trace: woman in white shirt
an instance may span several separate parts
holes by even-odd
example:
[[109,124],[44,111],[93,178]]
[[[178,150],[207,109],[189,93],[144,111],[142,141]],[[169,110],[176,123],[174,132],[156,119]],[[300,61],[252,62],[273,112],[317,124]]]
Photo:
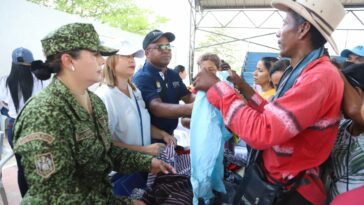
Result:
[[127,148],[156,156],[164,149],[165,145],[161,143],[157,143],[151,144],[151,138],[164,140],[168,144],[176,144],[175,138],[163,131],[151,125],[150,116],[145,106],[140,90],[136,86],[131,83],[130,79],[134,73],[136,65],[135,62],[134,57],[143,57],[144,53],[142,49],[134,48],[129,42],[125,41],[120,43],[119,52],[115,55],[108,57],[105,67],[103,71],[104,77],[104,83],[96,90],[96,94],[103,100],[108,111],[109,125],[113,138],[113,143],[118,146]]
[[[7,116],[9,117],[8,122],[7,134],[9,145],[13,148],[12,136],[12,132],[13,124],[16,118],[23,107],[25,103],[28,99],[36,94],[40,91],[47,85],[48,85],[48,81],[43,81],[33,74],[31,70],[31,64],[33,61],[33,55],[31,51],[22,47],[20,47],[13,50],[12,55],[12,64],[10,74],[1,78],[0,79],[0,106],[5,105],[8,110]],[[20,163],[20,156],[16,155],[15,154],[16,158],[18,167],[18,183],[20,191],[22,196],[24,196],[28,188],[24,175],[23,169]],[[2,109],[4,107],[0,107]]]

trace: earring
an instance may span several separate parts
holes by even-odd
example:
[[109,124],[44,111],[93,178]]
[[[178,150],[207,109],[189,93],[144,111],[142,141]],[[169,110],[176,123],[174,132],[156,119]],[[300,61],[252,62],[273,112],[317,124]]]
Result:
[[75,69],[73,65],[72,64],[71,69],[74,73]]

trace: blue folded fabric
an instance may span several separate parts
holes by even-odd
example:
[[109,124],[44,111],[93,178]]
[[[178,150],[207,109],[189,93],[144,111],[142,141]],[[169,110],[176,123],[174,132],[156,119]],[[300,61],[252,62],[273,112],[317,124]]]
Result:
[[[190,139],[191,161],[191,185],[192,183],[194,197],[193,204],[198,204],[198,199],[202,198],[207,205],[214,196],[212,190],[220,192],[226,193],[225,187],[223,183],[224,169],[223,165],[224,147],[225,142],[233,135],[225,128],[222,117],[218,109],[217,109],[208,102],[206,93],[198,90],[194,103],[190,127]],[[220,79],[226,81],[226,79],[229,75],[227,71],[222,71],[217,74]]]

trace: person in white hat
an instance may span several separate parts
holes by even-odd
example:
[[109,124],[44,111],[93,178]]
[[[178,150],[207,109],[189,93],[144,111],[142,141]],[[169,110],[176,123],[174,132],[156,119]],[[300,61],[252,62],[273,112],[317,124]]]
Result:
[[[106,61],[106,65],[103,69],[103,83],[95,92],[103,101],[107,109],[108,115],[109,128],[111,132],[114,144],[119,147],[126,148],[154,156],[158,156],[165,147],[163,143],[157,143],[151,144],[151,135],[156,139],[162,140],[167,144],[176,144],[176,139],[164,131],[152,126],[150,122],[150,116],[144,102],[140,91],[130,80],[134,73],[136,67],[135,58],[140,58],[144,57],[144,50],[133,45],[128,41],[122,41],[113,47],[120,49],[117,53],[108,57]],[[140,175],[146,184],[147,172]],[[142,187],[127,187],[131,190],[134,188],[144,188]],[[128,183],[122,186],[130,186],[130,181]],[[115,175],[114,179],[119,177]],[[118,193],[117,189],[115,192]],[[138,186],[138,184],[133,185]]]
[[[291,64],[286,70],[278,86],[277,92],[272,101],[268,102],[259,96],[246,82],[232,71],[230,79],[245,98],[246,102],[229,86],[225,82],[221,82],[213,75],[203,71],[196,76],[195,89],[207,91],[208,101],[221,111],[226,126],[253,148],[262,151],[261,155],[262,165],[269,180],[285,183],[294,178],[299,178],[290,194],[282,196],[279,204],[324,204],[327,194],[319,175],[320,171],[319,167],[329,156],[335,141],[341,115],[340,110],[343,93],[343,82],[338,71],[330,62],[329,57],[324,54],[324,45],[327,41],[338,54],[338,49],[331,35],[346,13],[344,8],[339,0],[272,0],[272,6],[280,10],[286,12],[281,29],[277,33],[280,55],[291,59]],[[304,177],[299,177],[302,172]]]
[[151,138],[152,134],[156,139],[161,139],[167,144],[175,144],[176,142],[175,138],[163,131],[155,127],[150,125],[150,116],[144,102],[140,91],[130,80],[134,73],[136,65],[134,58],[140,58],[144,57],[144,52],[141,48],[137,48],[127,41],[122,41],[118,47],[119,49],[118,53],[107,58],[105,67],[103,71],[104,78],[103,83],[96,91],[96,93],[104,102],[108,111],[109,122],[109,126],[113,136],[113,141],[116,145],[156,156],[158,155],[165,145],[160,143],[151,144]]

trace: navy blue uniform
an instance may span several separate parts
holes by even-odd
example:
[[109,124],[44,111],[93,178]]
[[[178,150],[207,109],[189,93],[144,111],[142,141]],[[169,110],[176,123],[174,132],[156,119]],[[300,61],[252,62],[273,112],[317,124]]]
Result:
[[[183,82],[179,75],[171,69],[167,68],[167,70],[164,74],[157,68],[150,64],[151,63],[146,62],[142,68],[135,74],[133,78],[133,82],[140,90],[142,94],[144,100],[148,109],[151,101],[156,98],[160,98],[164,103],[178,104],[182,97],[186,96],[190,93]],[[150,111],[151,119],[151,123],[155,126],[163,130],[172,135],[174,130],[177,126],[178,122],[178,118],[174,119],[158,117],[154,116]]]

